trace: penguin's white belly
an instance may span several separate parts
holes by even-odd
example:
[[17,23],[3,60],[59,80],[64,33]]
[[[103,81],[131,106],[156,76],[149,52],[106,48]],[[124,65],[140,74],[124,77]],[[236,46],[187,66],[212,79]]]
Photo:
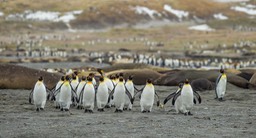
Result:
[[47,95],[45,86],[42,84],[37,84],[34,89],[33,100],[34,98],[34,104],[39,107],[40,106],[44,106],[42,107],[43,109],[46,102],[46,99]]
[[193,106],[194,105],[193,100],[193,96],[189,95],[185,95],[181,96],[181,98],[182,104],[186,110],[190,110]]
[[218,98],[224,97],[226,91],[226,87],[227,79],[225,78],[221,78],[218,84],[217,85],[216,91],[217,91]]
[[176,99],[180,98],[181,102],[181,106],[179,106],[179,108],[180,112],[185,113],[191,110],[194,104],[193,101],[193,97],[194,99],[193,95],[193,91],[191,87],[192,86],[185,86],[182,88],[181,95]]
[[117,85],[114,92],[114,100],[113,100],[116,107],[117,108],[122,108],[122,105],[123,107],[125,100],[125,95],[126,97],[125,93],[125,89],[124,86]]
[[94,105],[95,97],[95,91],[93,85],[86,85],[84,89],[83,99],[83,103],[84,107],[90,107]]
[[71,88],[68,86],[62,86],[60,92],[60,101],[59,99],[62,108],[65,107],[69,109],[70,104],[72,103],[71,100],[71,95],[72,97],[71,92]]
[[[108,92],[108,88],[107,85],[99,85],[97,95],[96,99],[97,97],[97,102],[100,104],[107,104],[108,100],[108,96],[109,96]],[[99,108],[99,105],[98,106]]]
[[140,103],[143,107],[147,108],[145,107],[149,107],[153,106],[154,100],[154,89],[152,89],[145,87],[141,95],[141,98]]

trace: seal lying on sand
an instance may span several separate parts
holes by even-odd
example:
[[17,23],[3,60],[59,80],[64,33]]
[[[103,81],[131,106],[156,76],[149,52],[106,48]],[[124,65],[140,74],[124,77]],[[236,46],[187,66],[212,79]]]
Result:
[[156,71],[149,69],[130,69],[128,70],[118,70],[106,73],[107,76],[115,75],[118,74],[123,73],[125,79],[126,79],[130,76],[133,76],[133,81],[135,85],[144,85],[147,79],[150,79],[155,80],[165,75],[159,73]]
[[0,64],[0,71],[1,69],[0,76],[0,89],[32,89],[37,81],[38,77],[40,76],[44,77],[44,82],[48,88],[52,88],[58,81],[61,77],[61,75],[59,74],[54,74],[43,71],[38,70],[25,67],[12,64]]
[[207,79],[203,78],[200,78],[196,79],[191,82],[191,87],[192,85],[193,90],[197,91],[212,90],[215,88],[215,84]]
[[[212,82],[215,82],[219,74],[218,71],[214,70],[183,70],[179,71],[171,71],[171,73],[164,73],[167,75],[164,75],[156,80],[155,79],[155,84],[160,85],[172,86],[176,86],[186,78],[190,79],[188,80],[193,80],[197,79],[202,78],[206,79]],[[231,73],[227,73],[228,78],[228,82],[239,87],[246,88],[248,88],[249,82],[249,81],[235,74]]]

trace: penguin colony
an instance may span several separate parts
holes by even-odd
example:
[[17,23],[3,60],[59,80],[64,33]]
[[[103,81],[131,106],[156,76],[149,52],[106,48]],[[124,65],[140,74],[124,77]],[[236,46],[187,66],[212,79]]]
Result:
[[[110,76],[110,78],[107,77],[102,69],[98,69],[98,71],[101,75],[98,82],[93,78],[95,77],[93,73],[90,73],[87,77],[83,76],[79,81],[78,74],[76,71],[71,75],[62,76],[59,81],[54,88],[50,90],[44,85],[43,81],[43,77],[39,77],[39,78],[31,92],[29,96],[29,103],[33,104],[32,103],[32,97],[33,99],[36,111],[44,110],[45,105],[47,100],[53,100],[56,109],[60,109],[62,111],[68,111],[72,105],[78,109],[83,109],[84,112],[93,113],[94,107],[96,105],[99,112],[103,112],[105,108],[115,107],[115,112],[122,112],[125,110],[132,110],[133,102],[137,94],[139,94],[141,113],[151,112],[154,104],[154,99],[157,98],[157,106],[162,107],[170,100],[172,99],[172,105],[174,105],[177,113],[181,113],[185,115],[192,115],[191,111],[194,104],[198,103],[200,104],[202,100],[198,92],[194,91],[191,86],[187,78],[183,83],[180,83],[178,88],[176,92],[172,93],[165,98],[163,103],[164,104],[160,103],[159,97],[154,87],[152,80],[148,79],[145,86],[139,90],[134,86],[133,81],[133,76],[129,76],[127,80],[124,79],[122,73]],[[226,89],[227,77],[222,68],[221,67],[219,77],[217,78],[215,91],[216,93],[216,99],[223,101]]]

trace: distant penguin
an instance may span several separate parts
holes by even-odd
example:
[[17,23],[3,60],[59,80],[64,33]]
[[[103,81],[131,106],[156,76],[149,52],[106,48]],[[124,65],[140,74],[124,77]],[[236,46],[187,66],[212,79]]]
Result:
[[155,95],[156,95],[158,99],[157,104],[158,107],[160,104],[159,97],[155,91],[154,85],[152,84],[152,80],[150,79],[148,79],[146,84],[142,91],[141,96],[140,102],[141,110],[142,113],[149,112],[153,111],[152,110],[153,105],[154,103],[154,99]]
[[216,81],[216,89],[215,87],[216,99],[218,99],[219,101],[223,101],[224,96],[225,96],[227,81],[227,77],[225,73],[224,74],[224,69],[221,68],[220,71],[221,74],[219,75]]
[[131,100],[131,103],[133,103],[131,94],[128,92],[124,84],[123,78],[121,77],[120,76],[119,81],[116,86],[114,90],[111,92],[109,98],[110,96],[109,100],[112,96],[112,94],[114,98],[113,100],[116,108],[115,112],[123,112],[123,110],[125,102],[126,94],[128,95],[130,100]]
[[[133,80],[133,76],[129,76],[128,80],[126,81],[125,86],[131,95],[133,99],[134,97],[134,87]],[[124,109],[132,110],[132,104],[128,96],[128,94],[125,99],[125,105]]]
[[[63,83],[64,83],[65,77],[66,76],[62,76],[61,78],[56,85],[55,90],[61,89],[60,88]],[[58,92],[55,97],[56,97],[55,102],[55,108],[58,109],[60,108],[60,103],[59,98],[60,100],[60,95]]]
[[46,88],[43,82],[43,77],[41,76],[36,83],[33,90],[32,91],[29,98],[29,102],[31,103],[31,95],[33,95],[34,104],[36,108],[36,111],[44,110],[45,105],[46,103],[47,95]]
[[82,95],[82,103],[85,110],[85,112],[93,113],[94,106],[95,96],[95,88],[92,82],[92,78],[90,77],[91,76],[87,77],[87,84],[86,84],[82,93],[83,94],[79,94]]
[[70,78],[67,76],[66,75],[65,80],[60,89],[60,99],[59,97],[60,107],[61,111],[69,111],[70,105],[72,102],[72,89],[70,84],[69,81]]
[[199,103],[201,103],[201,98],[199,94],[195,91],[194,92],[190,84],[188,79],[186,79],[182,88],[181,91],[175,94],[173,99],[173,103],[175,106],[176,112],[179,113],[183,113],[185,115],[194,115],[191,112],[191,110],[193,106],[196,102],[195,96],[197,98]]
[[[76,91],[76,95],[77,93],[78,99],[83,99],[81,98],[83,97],[80,98],[80,94],[83,90],[84,86],[85,88],[86,82],[86,77],[84,76],[82,76],[82,78],[78,85]],[[83,108],[82,107],[81,103],[80,105],[81,101],[78,101],[78,103],[77,108],[79,109]]]
[[96,95],[96,98],[98,110],[99,111],[101,112],[104,111],[104,107],[107,105],[108,101],[109,94],[107,85],[106,84],[103,77],[100,77],[100,80]]

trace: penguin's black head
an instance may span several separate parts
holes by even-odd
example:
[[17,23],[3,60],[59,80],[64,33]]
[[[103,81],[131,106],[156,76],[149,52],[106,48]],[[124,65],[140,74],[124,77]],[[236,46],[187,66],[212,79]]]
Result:
[[82,76],[81,80],[84,81],[86,80],[86,77],[84,76]]
[[61,81],[64,81],[65,80],[65,76],[62,76],[61,79]]
[[92,82],[92,77],[88,76],[87,79],[89,82]]
[[116,78],[118,79],[120,77],[119,74],[116,74]]
[[120,77],[124,77],[124,74],[123,73],[119,73],[119,74]]
[[67,75],[65,78],[66,81],[69,81],[70,79],[71,78]]
[[74,71],[74,73],[77,77],[78,74],[78,71]]
[[220,73],[224,74],[222,73],[224,73],[224,69],[220,69]]
[[113,80],[117,78],[113,75],[111,75],[110,78],[112,80]]
[[152,79],[147,79],[147,83],[151,84],[152,83]]
[[43,81],[43,77],[41,75],[38,79],[38,81]]
[[123,82],[123,78],[121,76],[119,79],[119,82]]
[[186,84],[189,84],[189,80],[187,79],[186,78],[184,83]]
[[131,74],[128,79],[131,80],[133,80],[133,76]]
[[100,82],[103,82],[104,80],[104,78],[102,77],[100,77]]
[[76,79],[76,75],[74,74],[72,74],[72,79],[75,80]]
[[90,77],[94,77],[96,75],[94,73],[90,73],[89,75]]

